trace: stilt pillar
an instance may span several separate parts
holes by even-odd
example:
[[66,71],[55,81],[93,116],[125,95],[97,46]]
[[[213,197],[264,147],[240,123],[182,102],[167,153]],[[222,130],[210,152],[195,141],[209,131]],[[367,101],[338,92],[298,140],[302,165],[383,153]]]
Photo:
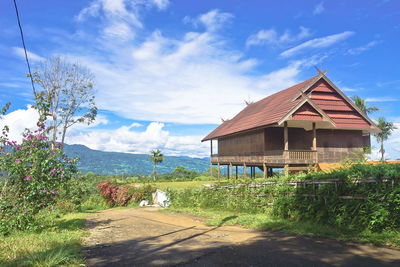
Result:
[[236,164],[236,170],[235,175],[236,173],[236,179],[238,179],[238,166]]
[[286,164],[284,166],[284,172],[285,176],[289,176],[289,166],[290,165]]
[[243,169],[244,177],[247,177],[247,167],[245,163],[244,162]]
[[218,161],[218,186],[220,183],[220,164]]
[[266,179],[267,175],[267,168],[265,163],[263,163],[263,178]]

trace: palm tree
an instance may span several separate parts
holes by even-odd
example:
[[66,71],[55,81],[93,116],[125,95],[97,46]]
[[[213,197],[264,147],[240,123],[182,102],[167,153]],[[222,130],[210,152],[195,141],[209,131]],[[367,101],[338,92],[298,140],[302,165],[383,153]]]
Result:
[[161,152],[162,151],[158,149],[156,150],[152,150],[149,155],[149,158],[152,160],[153,164],[153,178],[155,181],[157,173],[156,168],[157,170],[157,165],[163,162],[164,156]]
[[382,131],[379,133],[374,134],[374,135],[376,138],[378,143],[380,143],[380,148],[379,152],[381,153],[381,161],[384,161],[384,152],[385,154],[384,145],[384,141],[386,141],[395,129],[397,129],[393,122],[389,122],[384,119],[385,118],[380,117],[378,120],[377,127]]
[[374,112],[380,110],[379,108],[375,106],[367,107],[365,99],[362,98],[357,96],[353,96],[352,99],[357,107],[363,112],[368,115],[369,114]]

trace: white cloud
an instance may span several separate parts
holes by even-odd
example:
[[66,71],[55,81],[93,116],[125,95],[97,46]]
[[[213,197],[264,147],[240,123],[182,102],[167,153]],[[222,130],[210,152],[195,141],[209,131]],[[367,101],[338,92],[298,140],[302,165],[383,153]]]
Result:
[[366,44],[366,45],[351,49],[347,50],[347,53],[353,55],[357,55],[362,53],[370,49],[381,42],[377,41],[372,41]]
[[272,93],[285,88],[297,82],[299,72],[307,63],[298,61],[269,74],[253,75],[248,74],[257,63],[255,60],[246,58],[239,52],[225,49],[221,44],[217,36],[208,32],[200,33],[189,32],[181,39],[173,39],[164,37],[157,31],[137,47],[133,46],[129,47],[131,54],[115,55],[112,62],[104,61],[100,58],[80,56],[80,62],[88,66],[99,78],[96,83],[97,91],[96,101],[101,109],[110,110],[125,118],[152,121],[174,122],[191,124],[220,123],[219,117],[230,118],[243,108],[243,101],[249,97],[256,100],[260,99]]
[[[96,85],[97,92],[96,101],[100,109],[112,111],[123,117],[137,120],[170,122],[190,124],[220,123],[220,117],[230,118],[244,107],[244,100],[250,98],[256,100],[260,99],[272,93],[292,85],[298,81],[298,74],[307,64],[303,61],[299,64],[288,63],[279,70],[269,73],[256,73],[257,60],[245,57],[242,52],[234,50],[228,48],[224,39],[216,30],[222,24],[232,18],[231,14],[222,12],[218,10],[213,10],[195,17],[195,23],[206,25],[206,30],[202,32],[188,32],[178,39],[164,36],[160,30],[155,30],[150,34],[137,39],[133,42],[125,42],[123,46],[116,44],[111,36],[102,38],[100,45],[93,49],[79,49],[79,53],[65,53],[67,57],[71,57],[89,67],[97,76]],[[298,35],[303,35],[308,30],[302,29]],[[106,17],[104,12],[98,15],[102,18]]]
[[133,39],[136,30],[144,27],[139,15],[141,10],[147,8],[155,7],[161,10],[165,9],[169,4],[169,0],[94,0],[75,17],[78,22],[83,22],[87,20],[91,17],[97,18],[101,18],[100,23],[103,29],[103,35],[114,38],[116,40],[128,41]]
[[[21,58],[25,59],[25,53],[23,48],[19,47],[12,47],[12,50],[13,54]],[[39,61],[43,61],[44,59],[44,58],[32,52],[28,51],[27,50],[28,59],[35,62]]]
[[344,92],[356,92],[360,90],[356,88],[346,87],[340,87],[340,90]]
[[208,156],[209,149],[209,145],[205,143],[201,143],[202,136],[171,136],[168,131],[164,131],[164,123],[153,122],[148,125],[144,131],[133,130],[134,127],[138,127],[139,125],[135,123],[129,126],[123,126],[115,130],[94,130],[73,135],[67,137],[67,143],[72,144],[82,144],[87,146],[92,149],[107,151],[126,152],[140,154],[146,154],[153,149],[160,149],[167,155],[173,155],[178,156],[185,155],[195,157],[204,157]]
[[276,46],[289,43],[294,42],[301,40],[310,36],[311,34],[309,29],[302,26],[299,27],[300,30],[298,34],[292,34],[288,29],[281,35],[278,34],[275,29],[266,29],[258,31],[257,33],[249,36],[246,42],[246,46],[259,45],[264,45],[264,44]]
[[370,97],[365,99],[366,102],[391,102],[400,100],[398,98],[388,97]]
[[325,10],[324,6],[324,2],[323,1],[319,3],[314,7],[313,12],[313,14],[316,15],[320,14]]
[[206,13],[202,14],[195,18],[191,18],[187,16],[185,17],[184,18],[184,22],[187,23],[191,23],[196,26],[200,24],[205,26],[208,31],[215,31],[223,27],[223,25],[234,17],[231,13],[221,12],[217,9],[214,9]]
[[104,28],[104,34],[110,37],[114,37],[118,38],[122,40],[128,40],[133,38],[134,37],[134,33],[131,29],[127,23],[123,22],[113,22]]
[[159,9],[163,9],[167,8],[170,3],[169,0],[152,0],[152,1]]
[[10,131],[9,132],[9,136],[10,140],[14,140],[21,143],[22,138],[22,134],[26,128],[32,130],[37,128],[36,124],[38,120],[39,116],[37,111],[29,105],[24,109],[18,109],[5,115],[0,121],[0,129],[3,129],[4,126],[8,126]]
[[350,31],[347,31],[340,33],[310,40],[303,43],[299,45],[284,51],[280,54],[280,56],[285,57],[289,57],[300,52],[301,51],[311,49],[322,48],[330,46],[336,43],[344,40],[354,34],[355,33]]

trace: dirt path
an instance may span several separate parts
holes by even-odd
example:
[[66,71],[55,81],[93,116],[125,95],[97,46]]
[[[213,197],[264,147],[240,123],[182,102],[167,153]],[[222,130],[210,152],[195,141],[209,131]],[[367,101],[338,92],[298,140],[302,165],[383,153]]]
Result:
[[376,247],[365,245],[291,235],[275,232],[265,232],[249,230],[234,226],[210,227],[204,226],[201,219],[192,216],[181,214],[160,213],[153,208],[143,208],[137,209],[105,210],[88,217],[87,227],[91,234],[86,241],[87,246],[83,249],[87,256],[87,266],[153,266],[157,265],[170,266],[178,265],[183,266],[400,266],[400,250]]

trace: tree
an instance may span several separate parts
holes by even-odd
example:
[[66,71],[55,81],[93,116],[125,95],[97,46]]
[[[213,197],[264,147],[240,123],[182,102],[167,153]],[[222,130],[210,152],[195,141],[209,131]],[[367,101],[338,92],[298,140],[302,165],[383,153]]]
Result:
[[157,165],[163,162],[164,158],[164,155],[160,152],[162,151],[158,149],[156,150],[152,150],[150,153],[149,158],[152,160],[153,164],[153,173],[152,173],[154,181],[156,179],[157,171]]
[[380,117],[378,120],[377,127],[382,131],[379,133],[374,134],[374,135],[376,138],[378,143],[380,143],[380,148],[379,152],[381,153],[381,161],[384,161],[384,152],[385,154],[384,145],[384,140],[385,142],[396,128],[397,130],[397,128],[394,124],[394,123],[386,121],[384,118]]
[[35,83],[39,84],[42,90],[35,95],[36,100],[42,98],[42,102],[48,103],[48,114],[45,115],[50,117],[50,126],[52,133],[51,139],[54,145],[56,143],[58,135],[61,135],[61,143],[64,144],[66,133],[70,127],[77,123],[85,123],[90,124],[94,121],[97,114],[97,109],[95,102],[93,83],[94,77],[90,70],[76,63],[72,64],[60,57],[55,57],[43,61],[32,75]]
[[363,112],[368,115],[376,111],[380,110],[379,108],[375,106],[367,107],[366,102],[363,98],[357,96],[353,96],[352,99],[357,107]]

